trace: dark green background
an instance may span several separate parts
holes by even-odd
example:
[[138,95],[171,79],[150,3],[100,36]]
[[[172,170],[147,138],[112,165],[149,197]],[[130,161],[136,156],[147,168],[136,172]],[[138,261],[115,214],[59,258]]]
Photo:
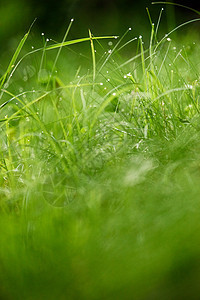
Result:
[[[35,31],[44,32],[52,38],[58,38],[62,36],[71,18],[75,18],[76,21],[73,26],[72,35],[77,36],[84,36],[88,34],[88,27],[95,35],[102,34],[115,34],[120,35],[129,27],[133,27],[136,34],[141,34],[149,28],[148,18],[145,7],[149,7],[154,23],[157,20],[161,5],[151,5],[152,1],[116,0],[50,0],[0,0],[0,41],[7,42],[14,36],[20,35],[26,32],[32,21],[37,17],[37,20],[34,26]],[[198,16],[185,9],[178,8],[174,8],[167,6],[166,11],[163,16],[162,25],[166,30],[175,23],[174,19],[178,23]],[[199,5],[196,1],[179,1],[179,3],[195,8],[200,10]]]

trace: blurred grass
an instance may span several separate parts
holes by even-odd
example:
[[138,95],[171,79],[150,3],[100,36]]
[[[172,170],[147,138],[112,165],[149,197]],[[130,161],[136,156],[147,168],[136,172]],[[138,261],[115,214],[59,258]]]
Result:
[[[156,34],[152,24],[152,37],[148,45],[141,36],[137,40],[131,30],[127,31],[124,39],[94,40],[91,34],[82,54],[78,45],[63,48],[59,58],[55,43],[43,37],[44,47],[39,51],[32,50],[32,40],[27,42],[27,51],[36,51],[27,55],[25,50],[18,54],[25,57],[18,65],[19,57],[15,56],[14,66],[4,71],[1,94],[0,119],[1,153],[0,158],[0,293],[0,299],[182,299],[199,299],[200,244],[199,231],[199,169],[200,165],[199,144],[199,52],[198,33],[190,31],[188,35],[174,39],[172,34],[163,38]],[[53,50],[46,51],[50,43],[55,46]]]

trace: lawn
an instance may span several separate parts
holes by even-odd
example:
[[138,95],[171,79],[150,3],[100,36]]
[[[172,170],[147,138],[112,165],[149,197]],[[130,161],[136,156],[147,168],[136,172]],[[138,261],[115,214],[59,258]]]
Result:
[[149,41],[143,41],[143,36],[135,37],[134,30],[128,29],[123,37],[109,36],[94,37],[91,30],[84,39],[70,40],[72,20],[61,43],[57,43],[42,34],[42,46],[36,47],[30,31],[22,38],[1,78],[0,89],[0,137],[1,141],[0,164],[0,298],[4,300],[105,299],[135,299],[139,300],[172,299],[199,299],[200,289],[200,184],[200,107],[199,103],[200,87],[199,34],[190,28],[199,21],[192,20],[163,35],[159,33],[159,24],[150,24]]

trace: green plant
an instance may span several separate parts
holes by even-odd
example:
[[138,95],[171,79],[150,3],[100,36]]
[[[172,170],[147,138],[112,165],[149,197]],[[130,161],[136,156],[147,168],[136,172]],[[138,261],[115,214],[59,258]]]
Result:
[[[123,42],[130,30],[119,40],[108,37],[94,37],[90,30],[88,38],[66,41],[71,24],[67,30],[62,42],[50,45],[45,41],[44,47],[32,51],[19,58],[22,47],[28,35],[22,39],[1,81],[0,132],[1,141],[0,164],[0,231],[0,294],[2,299],[169,299],[197,299],[199,292],[199,175],[199,88],[199,45],[191,35],[175,41],[172,33],[197,20],[185,23],[159,39],[158,26],[154,26],[149,13],[151,28],[149,47],[144,42],[142,36]],[[88,41],[90,51],[84,55],[91,61],[89,70],[83,66],[72,70],[73,76],[68,76],[73,55],[79,56],[68,51],[69,61],[64,52],[65,47]],[[40,62],[34,66],[35,73],[26,82],[19,76],[35,55]],[[124,61],[124,49],[131,46],[131,56]]]

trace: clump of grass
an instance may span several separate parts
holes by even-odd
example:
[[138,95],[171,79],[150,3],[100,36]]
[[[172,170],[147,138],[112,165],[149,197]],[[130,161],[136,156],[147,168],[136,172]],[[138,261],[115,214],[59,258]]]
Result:
[[[151,20],[151,34],[149,47],[145,45],[142,36],[135,38],[129,29],[121,39],[110,37],[94,37],[90,30],[88,38],[66,41],[71,24],[67,30],[62,42],[49,45],[45,42],[44,48],[36,49],[19,59],[20,52],[28,34],[22,39],[1,81],[0,132],[2,146],[0,156],[0,208],[1,212],[0,225],[0,275],[2,299],[151,299],[171,299],[184,298],[195,299],[199,292],[199,236],[198,232],[199,208],[199,68],[198,60],[199,44],[192,37],[185,39],[184,45],[172,38],[173,31],[162,38],[158,38],[158,26],[154,25]],[[91,61],[89,71],[85,71],[83,66],[74,71],[72,76],[66,80],[67,74],[70,68],[69,53],[64,52],[65,48],[81,42],[90,42],[86,58]],[[123,50],[130,46],[131,56],[124,61]],[[122,42],[128,35],[132,35],[127,42]],[[33,66],[34,55],[38,62]],[[21,74],[25,74],[27,78],[20,79]]]

